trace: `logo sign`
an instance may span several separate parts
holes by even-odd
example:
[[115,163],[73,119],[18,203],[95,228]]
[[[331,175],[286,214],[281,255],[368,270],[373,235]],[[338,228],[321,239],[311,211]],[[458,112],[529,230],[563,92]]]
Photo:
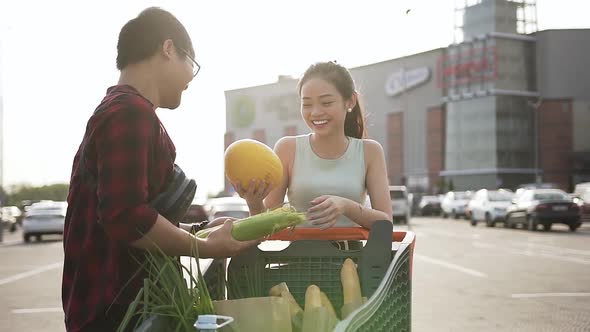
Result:
[[430,78],[430,70],[427,66],[409,70],[402,69],[395,72],[391,74],[386,82],[385,87],[385,91],[387,95],[392,96],[396,96],[402,93],[418,86],[422,84],[427,82]]
[[238,128],[245,128],[251,125],[255,118],[256,112],[255,101],[251,97],[245,96],[240,96],[234,102],[230,111],[231,121],[234,126]]
[[264,101],[264,109],[268,112],[275,112],[277,116],[280,121],[287,121],[300,118],[300,100],[298,94],[292,93],[291,94],[279,95],[275,95],[270,97]]

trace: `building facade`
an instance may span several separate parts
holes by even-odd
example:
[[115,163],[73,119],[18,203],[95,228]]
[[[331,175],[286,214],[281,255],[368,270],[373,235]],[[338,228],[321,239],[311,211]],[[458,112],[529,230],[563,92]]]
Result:
[[[361,101],[365,109],[369,137],[380,142],[385,150],[390,184],[404,184],[415,192],[441,192],[449,189],[474,190],[482,188],[515,188],[522,183],[549,182],[569,191],[575,183],[590,181],[590,129],[590,92],[586,87],[590,81],[590,70],[585,59],[590,58],[590,30],[551,30],[524,34],[519,32],[519,11],[524,9],[522,2],[501,0],[483,0],[463,9],[463,40],[448,47],[350,69],[361,96]],[[280,137],[310,132],[300,115],[300,104],[295,79],[280,77],[276,83],[248,88],[226,91],[226,128],[225,145],[242,138],[254,138],[272,147]]]

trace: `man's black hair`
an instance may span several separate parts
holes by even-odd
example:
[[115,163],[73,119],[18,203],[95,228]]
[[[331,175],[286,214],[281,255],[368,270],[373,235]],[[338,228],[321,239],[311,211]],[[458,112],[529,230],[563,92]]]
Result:
[[131,64],[134,64],[149,58],[157,52],[166,39],[171,39],[176,47],[188,52],[190,56],[194,57],[194,49],[190,37],[185,28],[175,16],[161,8],[151,7],[144,10],[135,18],[126,23],[120,31],[117,47],[118,54],[116,60],[118,69],[121,70]]

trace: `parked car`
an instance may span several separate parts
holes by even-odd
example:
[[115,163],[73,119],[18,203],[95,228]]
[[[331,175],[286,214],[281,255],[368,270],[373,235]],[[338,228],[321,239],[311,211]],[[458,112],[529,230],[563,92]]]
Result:
[[404,186],[389,186],[389,191],[392,207],[393,214],[392,216],[394,221],[399,219],[401,223],[406,224],[409,222],[411,211],[410,201],[408,195],[407,188]]
[[234,218],[241,219],[249,217],[249,209],[245,200],[239,197],[223,197],[219,198],[210,199],[206,205],[206,210],[208,210],[208,216],[209,222],[219,217],[230,217]]
[[497,222],[504,222],[505,220],[507,207],[509,207],[514,196],[514,192],[504,189],[494,190],[482,189],[477,191],[473,197],[469,202],[467,207],[472,226],[475,226],[478,221],[484,221],[488,227],[494,227]]
[[192,223],[196,223],[208,220],[208,216],[206,210],[205,212],[205,207],[206,199],[195,198],[180,222],[189,224]]
[[590,191],[590,182],[582,182],[584,183],[579,183],[575,185],[574,192],[575,195],[579,197],[583,196],[583,195],[589,191]]
[[590,222],[590,188],[589,188],[580,196],[581,202],[581,208],[580,206],[581,214],[581,222]]
[[419,211],[421,216],[436,215],[440,215],[441,211],[441,204],[439,196],[433,196],[427,195],[422,197],[418,206]]
[[505,225],[507,227],[515,228],[517,224],[522,224],[530,230],[535,231],[538,225],[542,225],[545,231],[549,231],[554,223],[562,223],[568,225],[571,231],[575,231],[580,225],[580,208],[564,191],[557,189],[530,189],[523,192],[518,198],[513,200],[512,204],[508,207]]
[[471,192],[465,191],[450,191],[445,195],[441,202],[442,215],[444,219],[450,216],[457,220],[461,216],[466,216],[466,212],[465,209],[471,197]]
[[41,203],[35,203],[28,208],[24,218],[22,226],[23,230],[23,240],[26,242],[30,242],[30,238],[34,235],[37,241],[41,241],[42,235],[51,234],[63,234],[64,225],[67,208],[67,202],[43,202]]
[[4,223],[4,228],[10,230],[10,232],[16,231],[18,222],[19,222],[22,213],[20,209],[16,206],[5,206],[0,209],[0,222]]

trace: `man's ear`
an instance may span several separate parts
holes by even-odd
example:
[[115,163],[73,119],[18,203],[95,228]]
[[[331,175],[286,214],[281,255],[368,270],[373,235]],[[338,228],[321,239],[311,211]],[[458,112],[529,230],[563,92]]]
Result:
[[170,59],[172,58],[173,54],[175,54],[176,50],[173,41],[170,39],[166,39],[162,45],[162,54],[165,58]]

